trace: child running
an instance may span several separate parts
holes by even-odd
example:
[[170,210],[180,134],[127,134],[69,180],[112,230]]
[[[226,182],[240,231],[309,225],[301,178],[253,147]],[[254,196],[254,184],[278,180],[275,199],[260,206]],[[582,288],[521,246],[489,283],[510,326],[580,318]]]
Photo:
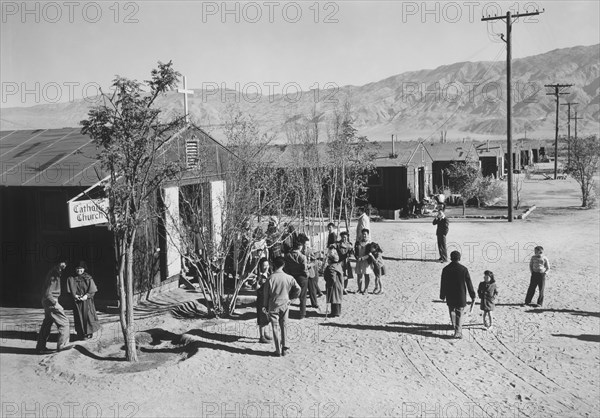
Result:
[[493,272],[486,270],[484,273],[484,280],[479,285],[478,290],[478,294],[481,300],[481,309],[483,312],[483,324],[489,331],[493,326],[493,312],[495,308],[496,297],[498,294]]

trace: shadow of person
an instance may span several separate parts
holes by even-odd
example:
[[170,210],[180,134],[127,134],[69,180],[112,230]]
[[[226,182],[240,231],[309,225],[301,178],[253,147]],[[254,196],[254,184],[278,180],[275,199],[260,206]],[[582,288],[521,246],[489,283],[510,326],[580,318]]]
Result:
[[[38,331],[30,331],[8,330],[2,330],[0,333],[0,339],[3,340],[11,339],[33,341],[37,341],[38,337]],[[54,332],[49,336],[48,342],[58,342],[58,334]]]
[[552,334],[552,336],[559,337],[575,338],[583,341],[600,343],[600,335],[594,334],[582,334],[578,335],[560,334]]
[[[9,354],[30,355],[39,355],[35,348],[10,347],[8,346],[0,346],[0,354]],[[50,352],[47,354],[51,354],[54,352]]]
[[414,258],[401,258],[385,256],[381,256],[384,260],[399,261],[409,261],[424,262],[428,262],[439,263],[439,259],[434,259]]
[[400,322],[396,322],[384,325],[372,325],[350,324],[333,323],[329,322],[320,325],[343,328],[362,330],[369,330],[400,333],[432,338],[449,339],[453,338],[453,333],[450,326],[446,324],[427,324]]
[[532,313],[542,313],[546,312],[561,313],[565,313],[580,316],[588,316],[600,318],[600,312],[583,311],[567,309],[563,309],[541,308],[535,308],[527,311],[526,312]]
[[245,337],[240,335],[233,335],[222,333],[210,332],[203,329],[194,329],[186,332],[186,334],[197,336],[202,338],[207,339],[228,343],[232,343],[237,341]]

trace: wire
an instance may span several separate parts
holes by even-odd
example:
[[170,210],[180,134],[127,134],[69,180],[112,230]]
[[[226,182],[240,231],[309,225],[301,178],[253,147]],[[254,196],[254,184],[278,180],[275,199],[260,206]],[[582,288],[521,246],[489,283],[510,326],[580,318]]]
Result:
[[[424,142],[428,140],[449,122],[451,118],[455,116],[459,109],[458,105],[451,115],[440,125],[428,136],[421,142]],[[506,46],[507,45],[503,44],[501,49],[499,50],[494,59],[490,64],[481,79],[485,79],[486,76],[499,59],[500,55],[506,50]]]

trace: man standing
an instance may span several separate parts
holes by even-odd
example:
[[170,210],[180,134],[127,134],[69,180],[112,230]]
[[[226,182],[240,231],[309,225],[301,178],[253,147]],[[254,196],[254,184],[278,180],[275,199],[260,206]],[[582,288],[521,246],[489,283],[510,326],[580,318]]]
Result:
[[439,261],[443,263],[448,262],[447,255],[446,240],[446,236],[449,230],[449,221],[442,210],[439,210],[437,217],[433,221],[433,225],[437,225],[437,229],[436,232],[438,248],[440,256]]
[[301,290],[294,278],[283,271],[285,262],[283,257],[278,257],[273,261],[274,272],[269,278],[265,285],[263,311],[269,316],[272,327],[273,335],[275,346],[274,356],[285,356],[289,347],[286,346],[286,330],[289,312],[290,298],[295,298],[299,294]]
[[301,288],[299,299],[300,299],[300,320],[306,317],[306,297],[308,292],[310,297],[312,306],[318,310],[319,308],[315,291],[314,286],[309,286],[309,265],[306,256],[301,252],[305,244],[305,237],[299,236],[293,247],[292,251],[284,256],[286,273],[292,276]]
[[471,280],[468,269],[459,263],[461,256],[460,252],[456,251],[452,251],[451,255],[451,263],[442,270],[440,293],[440,298],[442,301],[446,300],[454,333],[454,338],[462,338],[462,315],[466,302],[466,291],[468,290],[472,302],[476,295]]
[[327,226],[328,232],[327,244],[327,248],[329,248],[329,246],[337,243],[338,239],[337,235],[335,231],[335,226],[334,224],[330,222]]
[[62,260],[56,265],[52,267],[46,276],[43,289],[43,294],[41,302],[44,309],[45,316],[40,329],[36,349],[37,353],[44,354],[50,352],[45,345],[51,333],[52,324],[55,323],[59,331],[59,335],[57,345],[57,350],[60,351],[72,348],[68,346],[70,335],[69,321],[65,314],[63,307],[60,305],[58,299],[61,293],[61,276],[66,267],[66,261]]

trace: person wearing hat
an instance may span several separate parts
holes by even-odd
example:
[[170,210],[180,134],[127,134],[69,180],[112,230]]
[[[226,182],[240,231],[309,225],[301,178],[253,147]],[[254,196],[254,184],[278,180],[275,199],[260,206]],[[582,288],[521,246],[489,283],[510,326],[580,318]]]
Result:
[[328,249],[327,258],[327,267],[325,268],[324,275],[326,286],[327,301],[331,304],[331,317],[338,317],[341,315],[341,311],[344,286],[342,267],[339,261],[339,256],[335,245],[332,244]]
[[98,331],[100,328],[93,298],[98,289],[91,275],[86,272],[87,266],[84,261],[80,261],[75,269],[76,275],[67,279],[67,292],[72,295],[74,302],[74,306],[73,310],[75,327],[79,339],[88,339],[92,338],[94,332]]
[[43,295],[41,300],[45,315],[39,333],[36,348],[36,352],[40,354],[46,354],[51,352],[46,346],[47,341],[50,335],[53,323],[57,326],[59,333],[57,345],[57,350],[60,351],[66,350],[73,347],[69,344],[70,334],[70,330],[69,321],[63,309],[58,300],[61,295],[61,277],[67,265],[66,260],[62,258],[53,266],[47,274],[45,279]]

